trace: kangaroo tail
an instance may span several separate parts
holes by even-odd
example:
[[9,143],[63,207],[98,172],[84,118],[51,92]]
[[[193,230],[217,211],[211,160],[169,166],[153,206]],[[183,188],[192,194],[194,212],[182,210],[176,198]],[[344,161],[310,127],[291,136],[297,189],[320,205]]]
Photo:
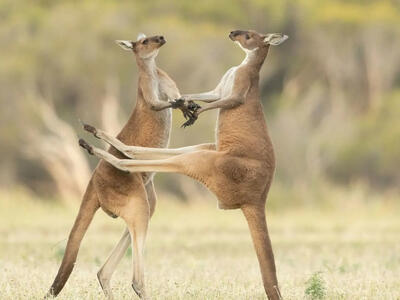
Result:
[[62,262],[55,279],[46,297],[53,297],[57,296],[64,286],[72,271],[75,263],[81,242],[92,220],[95,213],[99,207],[99,201],[92,181],[90,181],[84,196],[76,219],[69,236],[66,248]]

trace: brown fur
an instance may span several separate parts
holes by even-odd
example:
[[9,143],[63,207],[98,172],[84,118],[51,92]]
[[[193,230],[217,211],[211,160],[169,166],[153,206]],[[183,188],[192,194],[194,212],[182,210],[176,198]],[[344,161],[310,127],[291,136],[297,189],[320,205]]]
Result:
[[[207,93],[184,95],[186,101],[199,100],[207,103],[197,111],[197,115],[211,109],[220,109],[218,119],[216,146],[194,146],[177,149],[153,149],[126,146],[112,139],[106,133],[102,132],[101,137],[132,159],[126,159],[120,160],[97,148],[91,148],[95,155],[105,160],[118,169],[131,172],[145,172],[149,171],[182,173],[203,183],[218,197],[219,208],[228,209],[241,208],[247,220],[260,266],[265,291],[269,299],[279,299],[280,295],[276,275],[274,259],[265,218],[265,203],[275,170],[275,158],[272,143],[269,136],[259,96],[259,72],[267,55],[270,45],[278,45],[288,37],[280,34],[271,34],[265,35],[252,31],[232,31],[229,38],[238,43],[248,55],[241,65],[229,69],[215,89]],[[144,158],[149,160],[140,160]]]
[[[48,294],[50,296],[55,296],[61,291],[73,268],[81,241],[96,211],[100,207],[108,214],[114,217],[121,216],[126,221],[133,243],[134,256],[137,260],[133,277],[133,286],[136,292],[144,297],[143,282],[143,277],[141,257],[148,221],[154,210],[156,199],[152,178],[153,173],[127,173],[113,167],[105,161],[101,161],[93,173],[76,220],[69,237],[67,246],[61,266]],[[148,38],[144,37],[135,42],[125,41],[118,41],[124,47],[132,50],[135,54],[137,64],[139,68],[139,79],[136,105],[128,121],[116,138],[125,144],[147,147],[164,147],[168,146],[171,124],[171,110],[166,108],[171,107],[171,101],[180,97],[180,93],[172,79],[163,71],[156,67],[154,60],[159,48],[166,42],[160,35]],[[115,265],[119,260],[129,244],[129,235],[125,233],[121,241],[108,260],[113,260],[112,266],[105,264],[98,275],[102,287],[108,298],[112,297],[108,284]],[[111,146],[109,153],[117,157],[124,158],[125,156]],[[107,269],[106,275],[102,273],[103,268]]]

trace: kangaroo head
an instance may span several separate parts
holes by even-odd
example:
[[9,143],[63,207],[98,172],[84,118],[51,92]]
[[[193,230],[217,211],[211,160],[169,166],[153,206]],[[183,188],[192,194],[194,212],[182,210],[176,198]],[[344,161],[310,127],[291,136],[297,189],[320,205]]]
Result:
[[262,34],[252,30],[244,31],[246,30],[236,30],[230,32],[229,37],[231,40],[239,44],[241,48],[245,51],[249,51],[254,50],[258,48],[266,47],[270,45],[274,45],[275,46],[280,44],[284,42],[288,37],[288,36],[280,33]]
[[157,56],[159,48],[166,43],[166,41],[163,36],[157,36],[147,37],[142,33],[138,35],[138,36],[136,41],[121,40],[117,40],[116,43],[120,45],[123,49],[129,51],[134,51],[135,55],[143,59],[145,59]]

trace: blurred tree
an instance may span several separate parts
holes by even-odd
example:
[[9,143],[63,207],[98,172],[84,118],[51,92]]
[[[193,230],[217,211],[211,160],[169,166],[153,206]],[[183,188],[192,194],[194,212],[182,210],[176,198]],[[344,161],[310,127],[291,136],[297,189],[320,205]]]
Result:
[[[244,53],[226,37],[231,29],[252,28],[262,32],[286,32],[291,38],[281,47],[272,49],[261,75],[262,98],[278,159],[277,181],[287,184],[310,182],[318,178],[340,184],[356,180],[364,181],[380,188],[398,189],[398,176],[394,169],[400,155],[397,139],[398,122],[393,112],[399,109],[396,104],[400,82],[400,7],[396,1],[328,0],[277,1],[273,0],[202,1],[196,3],[184,0],[126,1],[69,0],[55,1],[2,0],[0,4],[0,138],[0,186],[27,185],[42,193],[43,189],[34,188],[57,180],[48,166],[64,165],[66,174],[70,172],[62,162],[45,163],[39,155],[27,155],[28,151],[21,149],[21,144],[27,144],[32,151],[40,138],[42,144],[57,140],[59,146],[62,140],[44,126],[46,117],[40,111],[42,99],[51,99],[51,113],[71,134],[78,129],[78,118],[115,132],[125,121],[135,102],[137,73],[133,55],[120,50],[114,43],[115,39],[133,38],[140,32],[165,35],[168,42],[158,55],[158,65],[165,70],[175,79],[183,93],[205,91],[213,88],[227,68],[240,63]],[[194,127],[186,130],[179,129],[183,117],[174,111],[174,125],[171,147],[213,141],[216,112],[205,114]],[[158,182],[163,189],[190,198],[191,190],[198,192],[197,184],[180,176],[160,175]],[[52,193],[65,193],[80,189],[71,185],[68,192],[62,192],[54,183]],[[373,151],[375,146],[385,150]],[[37,139],[30,139],[33,131]],[[89,161],[91,168],[95,162]]]
[[353,181],[365,180],[370,185],[375,188],[381,188],[396,187],[400,186],[400,174],[398,168],[400,165],[400,120],[399,116],[400,108],[400,89],[384,99],[384,105],[382,104],[379,109],[371,110],[360,119],[357,129],[350,139],[338,146],[339,149],[333,163],[330,167],[330,171],[335,179],[340,182],[349,183]]
[[38,159],[49,173],[54,183],[56,184],[57,190],[62,199],[67,200],[71,199],[76,200],[80,198],[85,191],[91,172],[87,161],[84,155],[76,145],[78,139],[72,127],[57,116],[53,108],[43,100],[38,102],[38,110],[40,117],[43,121],[47,133],[40,132],[36,129],[28,129],[27,142],[30,147],[23,148],[26,154],[33,159]]

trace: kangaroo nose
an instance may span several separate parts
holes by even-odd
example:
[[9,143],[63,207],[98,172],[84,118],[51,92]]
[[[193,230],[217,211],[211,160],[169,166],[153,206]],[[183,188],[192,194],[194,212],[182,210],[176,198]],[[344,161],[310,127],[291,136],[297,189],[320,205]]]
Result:
[[163,36],[159,36],[157,40],[159,44],[160,43],[162,45],[166,43],[166,41]]
[[229,37],[232,41],[238,34],[237,31],[231,31],[229,35]]

